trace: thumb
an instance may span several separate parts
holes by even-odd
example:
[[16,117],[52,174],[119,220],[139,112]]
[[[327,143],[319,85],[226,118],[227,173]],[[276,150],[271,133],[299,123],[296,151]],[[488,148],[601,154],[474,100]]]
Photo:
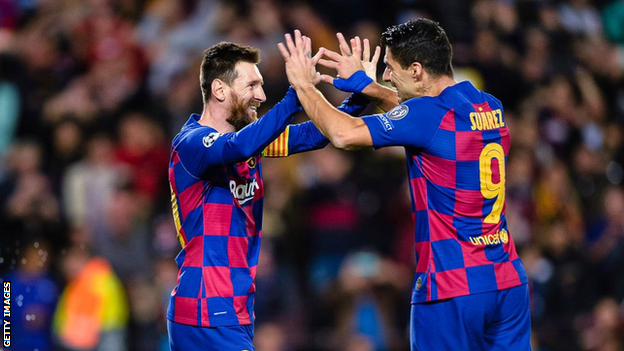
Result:
[[331,75],[322,74],[320,77],[322,82],[333,85],[334,83],[334,77],[330,76]]

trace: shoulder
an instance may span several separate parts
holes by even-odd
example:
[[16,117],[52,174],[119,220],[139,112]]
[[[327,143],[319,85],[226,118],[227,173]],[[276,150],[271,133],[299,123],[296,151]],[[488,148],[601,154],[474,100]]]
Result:
[[211,127],[205,126],[194,126],[196,127],[183,129],[173,140],[173,147],[178,151],[190,148],[192,149],[200,147],[209,148],[223,135]]
[[431,111],[431,110],[436,104],[434,100],[436,98],[424,97],[420,97],[418,98],[412,98],[408,100],[403,102],[385,113],[384,115],[388,118],[392,120],[398,120],[402,119],[406,117],[410,117],[423,114]]

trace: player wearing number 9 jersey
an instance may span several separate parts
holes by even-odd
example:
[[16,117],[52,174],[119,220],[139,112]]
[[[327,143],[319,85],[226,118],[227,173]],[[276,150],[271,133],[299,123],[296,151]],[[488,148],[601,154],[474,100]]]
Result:
[[505,192],[505,164],[510,142],[509,132],[503,117],[501,103],[490,95],[479,91],[470,82],[462,82],[446,88],[438,97],[425,97],[410,99],[387,113],[363,118],[370,132],[375,148],[400,145],[405,147],[415,226],[415,247],[417,262],[412,302],[417,303],[509,288],[526,283],[526,276],[508,231],[504,208]]
[[[453,350],[530,350],[530,321],[526,273],[516,251],[505,217],[505,167],[510,145],[510,137],[501,102],[491,95],[477,89],[469,82],[455,82],[451,65],[452,51],[444,30],[434,21],[418,19],[388,29],[382,36],[382,43],[386,46],[384,79],[396,87],[396,93],[375,83],[365,87],[362,93],[375,99],[380,107],[389,106],[393,100],[402,103],[385,113],[353,119],[332,108],[309,82],[305,74],[309,61],[299,54],[300,40],[297,33],[294,41],[287,34],[286,45],[279,46],[287,64],[288,77],[298,94],[303,107],[320,130],[338,147],[345,148],[401,146],[405,147],[415,229],[416,265],[412,297],[411,336],[412,350],[426,351]],[[349,78],[343,71],[362,56],[359,39],[352,40],[350,48],[340,36],[342,56],[331,52],[325,53],[334,63],[325,61],[320,63],[338,69],[341,79]]]

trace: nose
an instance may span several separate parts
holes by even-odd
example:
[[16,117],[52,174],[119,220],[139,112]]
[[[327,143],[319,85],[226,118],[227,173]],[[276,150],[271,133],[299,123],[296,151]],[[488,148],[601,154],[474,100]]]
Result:
[[386,82],[389,82],[390,80],[390,70],[386,67],[384,70],[382,77],[382,80]]
[[266,101],[266,95],[262,87],[260,86],[259,88],[255,90],[254,97],[254,99],[262,103]]

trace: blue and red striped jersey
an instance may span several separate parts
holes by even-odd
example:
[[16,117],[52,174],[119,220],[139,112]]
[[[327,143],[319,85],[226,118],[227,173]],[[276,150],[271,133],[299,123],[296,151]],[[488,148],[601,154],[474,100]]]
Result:
[[[285,98],[264,116],[237,132],[221,134],[212,128],[198,123],[200,116],[194,113],[173,140],[169,169],[169,176],[174,221],[182,248],[176,259],[179,270],[177,284],[172,293],[166,318],[174,322],[191,325],[211,327],[252,324],[254,320],[255,279],[262,233],[262,218],[264,187],[262,177],[261,159],[263,155],[267,157],[281,157],[326,146],[329,142],[311,122],[288,125],[295,113],[301,110],[294,90],[290,89]],[[360,113],[366,105],[357,105],[368,101],[351,97],[340,106],[343,111],[354,113]]]
[[439,96],[410,99],[384,114],[363,117],[371,133],[375,149],[386,146],[405,146],[410,185],[413,217],[415,222],[415,239],[416,267],[412,298],[412,303],[431,301],[484,292],[506,289],[526,283],[527,277],[509,232],[505,216],[505,166],[509,151],[510,137],[501,102],[491,95],[478,90],[470,82],[462,82],[446,88]]

